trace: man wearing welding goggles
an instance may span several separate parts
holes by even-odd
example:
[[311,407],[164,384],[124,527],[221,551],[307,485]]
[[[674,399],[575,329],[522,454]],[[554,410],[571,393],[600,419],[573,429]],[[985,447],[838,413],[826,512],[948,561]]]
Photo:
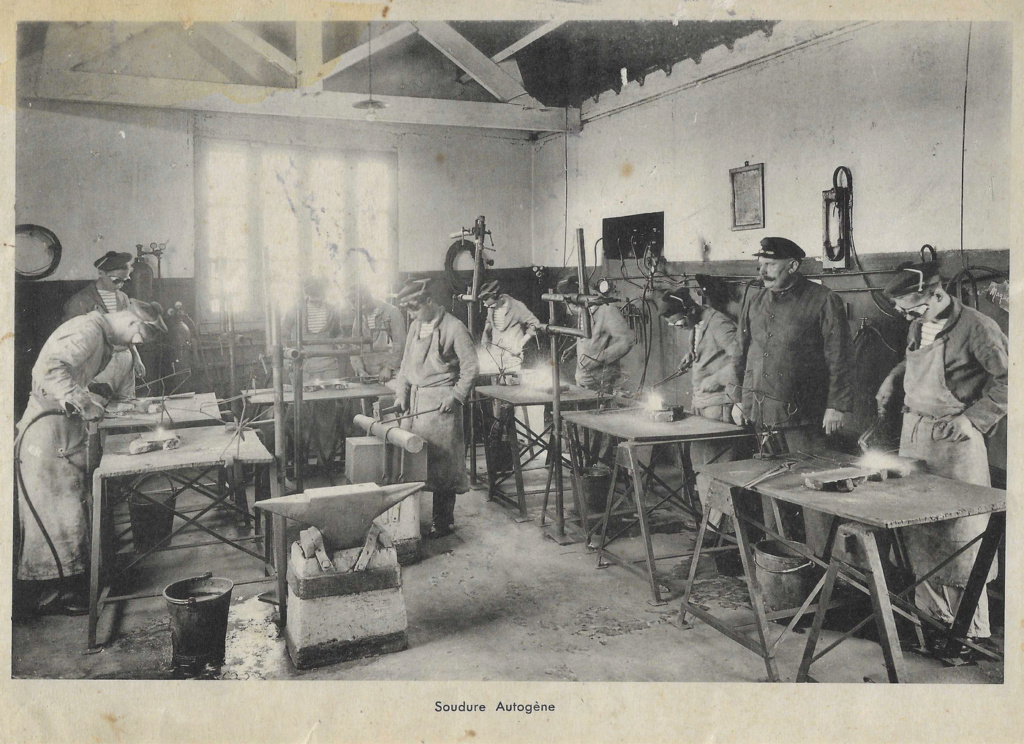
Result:
[[117,348],[139,343],[167,330],[159,304],[132,301],[123,309],[107,312],[92,311],[63,323],[46,341],[32,370],[32,392],[23,417],[18,424],[14,450],[15,480],[17,497],[15,559],[21,604],[38,613],[78,615],[88,612],[84,582],[88,558],[88,519],[86,507],[90,485],[86,479],[87,422],[103,419],[110,387],[94,383],[99,372],[106,367]]
[[[739,383],[742,372],[741,352],[736,324],[724,311],[728,298],[727,286],[720,279],[707,275],[696,275],[703,304],[697,304],[686,287],[668,290],[661,297],[661,313],[669,325],[691,333],[688,352],[682,358],[677,368],[679,374],[691,371],[692,392],[692,407],[695,414],[715,421],[731,421],[732,392]],[[690,442],[690,460],[695,465],[733,460],[734,443],[709,440]],[[711,523],[716,527],[721,519],[720,512],[712,512]]]
[[[905,360],[895,367],[883,382],[876,396],[879,416],[885,418],[897,385],[902,385],[905,394],[899,455],[925,461],[931,473],[966,483],[990,486],[990,470],[985,437],[1007,413],[1008,383],[1008,340],[995,321],[944,292],[937,261],[900,265],[899,274],[883,292],[910,322]],[[903,535],[911,565],[917,576],[925,574],[986,529],[989,515],[976,516],[905,528]],[[952,625],[978,551],[977,543],[916,588],[915,604],[933,616]],[[990,637],[987,592],[983,592],[967,635],[974,640]]]
[[[130,281],[133,258],[132,253],[109,251],[94,262],[98,272],[98,278],[73,295],[64,305],[62,322],[93,311],[108,313],[124,310],[128,307],[130,299],[123,289]],[[107,384],[123,397],[133,397],[137,378],[145,377],[146,369],[135,345],[117,348],[106,368],[98,376],[97,382]]]
[[398,305],[408,311],[412,317],[400,368],[395,380],[397,410],[409,413],[402,426],[423,438],[428,446],[428,475],[426,489],[433,493],[433,512],[432,537],[442,537],[453,532],[456,495],[470,490],[466,469],[463,411],[478,372],[478,359],[473,341],[465,325],[436,302],[429,293],[431,279],[409,279],[397,295]]
[[519,372],[523,365],[524,349],[529,340],[536,337],[537,330],[541,325],[539,319],[519,300],[501,291],[498,281],[491,281],[480,288],[479,296],[486,308],[487,314],[482,339],[482,347],[495,357],[498,369],[503,374]]

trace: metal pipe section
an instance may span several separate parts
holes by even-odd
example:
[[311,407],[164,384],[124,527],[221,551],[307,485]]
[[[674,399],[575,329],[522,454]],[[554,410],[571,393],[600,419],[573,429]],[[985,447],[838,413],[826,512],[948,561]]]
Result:
[[358,414],[353,419],[354,423],[370,435],[380,439],[389,444],[395,445],[406,451],[414,454],[423,450],[425,443],[422,437],[407,430],[401,428],[399,424],[391,422],[381,422],[369,416]]
[[583,329],[547,324],[540,325],[541,330],[549,334],[572,336],[579,338],[588,338]]
[[611,298],[600,295],[580,294],[569,294],[552,292],[542,294],[541,301],[549,301],[562,302],[567,304],[582,305],[594,305],[609,304],[613,302]]
[[234,399],[231,405],[232,411],[236,421],[240,419],[241,411],[241,400],[237,399],[239,388],[237,383],[236,366],[236,351],[237,337],[235,331],[235,320],[233,306],[233,302],[228,305],[227,312],[227,319],[229,339],[228,349],[229,351],[229,384],[228,397]]
[[[268,343],[271,358],[274,399],[274,450],[276,474],[276,489],[272,488],[272,497],[287,496],[286,475],[286,447],[284,425],[284,395],[283,350],[281,343],[280,319],[274,302],[267,297],[268,308],[267,321],[269,334]],[[286,582],[282,579],[286,575],[288,546],[286,540],[286,527],[284,517],[273,515],[271,521],[271,532],[267,539],[273,538],[274,548],[274,566],[278,577],[277,598],[280,624],[283,629],[287,619],[287,609]]]

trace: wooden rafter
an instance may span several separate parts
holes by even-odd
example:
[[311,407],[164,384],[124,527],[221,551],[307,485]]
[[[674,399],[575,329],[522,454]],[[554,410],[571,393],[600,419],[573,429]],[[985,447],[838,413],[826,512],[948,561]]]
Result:
[[[371,44],[364,43],[323,64],[319,72],[319,78],[325,79],[341,72],[361,62],[370,56]],[[416,27],[409,23],[403,23],[379,35],[372,38],[372,52],[376,53],[417,33]]]
[[80,24],[68,23],[52,23],[48,26],[44,46],[43,64],[46,69],[71,70],[81,67],[102,57],[111,55],[119,50],[128,42],[149,33],[158,28],[161,24],[120,23],[107,22],[89,22]]
[[[539,39],[555,30],[565,23],[564,19],[545,23],[491,57],[492,61],[499,64],[510,58],[520,51]],[[466,73],[459,80],[460,83],[466,83],[473,78]]]
[[[39,77],[34,94],[26,94],[25,98],[88,102],[183,110],[341,120],[365,120],[366,112],[353,106],[364,98],[362,93],[319,92],[248,85],[226,84],[124,75],[44,70]],[[390,123],[473,127],[543,132],[559,132],[579,129],[579,109],[545,108],[526,108],[517,104],[472,102],[382,95],[381,99],[388,107],[374,112],[377,120]]]
[[296,23],[296,53],[297,85],[301,88],[322,90],[322,79],[320,75],[320,69],[323,64],[323,23],[318,21],[314,22],[301,21]]
[[437,21],[419,21],[414,23],[421,36],[467,73],[501,102],[515,102],[521,105],[542,106],[539,102],[529,96],[521,84],[445,22]]
[[238,22],[218,24],[223,30],[245,44],[252,50],[282,71],[292,76],[297,76],[297,62],[293,59],[250,29]]

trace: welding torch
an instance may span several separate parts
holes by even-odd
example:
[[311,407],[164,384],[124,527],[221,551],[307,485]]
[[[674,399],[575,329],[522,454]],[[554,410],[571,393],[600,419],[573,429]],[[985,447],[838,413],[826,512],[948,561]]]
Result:
[[[414,418],[423,415],[437,412],[441,410],[440,404],[438,407],[424,411],[420,411],[389,420],[385,422],[382,419],[382,423],[394,423],[408,419]],[[401,411],[400,407],[396,405],[382,410],[380,412],[381,418],[382,416]]]

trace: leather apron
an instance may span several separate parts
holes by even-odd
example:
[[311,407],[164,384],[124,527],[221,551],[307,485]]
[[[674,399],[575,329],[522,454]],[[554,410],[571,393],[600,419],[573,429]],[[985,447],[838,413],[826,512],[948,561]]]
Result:
[[[901,456],[924,460],[930,473],[961,482],[989,486],[990,478],[986,445],[982,433],[972,426],[968,439],[956,443],[944,432],[943,425],[966,410],[966,405],[955,397],[946,386],[944,361],[945,339],[938,339],[927,347],[907,351],[904,383],[905,407],[899,452]],[[976,515],[970,517],[905,528],[902,532],[912,568],[918,576],[925,574],[955,551],[984,531],[988,523],[989,515]],[[977,543],[931,577],[931,581],[945,586],[965,587],[979,548]],[[994,578],[994,565],[989,580]]]

